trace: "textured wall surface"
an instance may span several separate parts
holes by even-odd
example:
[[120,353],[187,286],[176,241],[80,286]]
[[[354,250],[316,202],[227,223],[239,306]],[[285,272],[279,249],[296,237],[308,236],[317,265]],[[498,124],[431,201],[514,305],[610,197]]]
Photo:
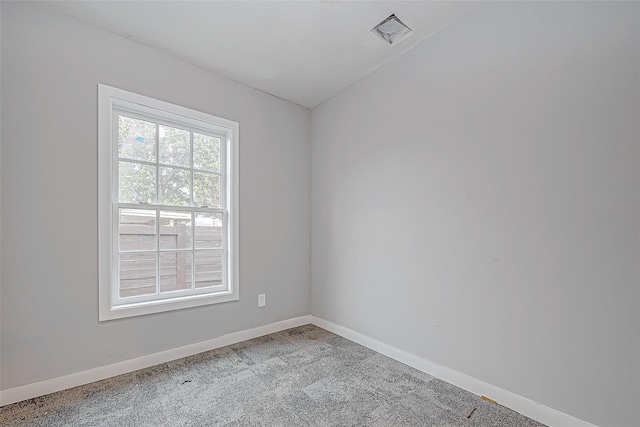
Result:
[[[1,388],[5,389],[193,343],[309,313],[309,132],[310,114],[307,109],[219,77],[167,55],[81,23],[49,7],[28,3],[2,3],[2,12],[2,332]],[[97,161],[97,83],[102,83],[240,122],[240,301],[222,304],[98,323]],[[256,296],[266,292],[268,306],[258,310]]]
[[312,111],[312,314],[581,419],[603,426],[640,426],[640,312],[639,308],[640,260],[640,3],[488,2]]

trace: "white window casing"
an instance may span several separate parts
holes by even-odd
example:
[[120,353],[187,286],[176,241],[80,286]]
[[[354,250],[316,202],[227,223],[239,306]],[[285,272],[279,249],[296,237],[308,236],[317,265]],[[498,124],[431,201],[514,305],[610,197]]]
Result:
[[98,194],[99,280],[99,321],[108,320],[231,301],[239,300],[239,225],[238,221],[239,125],[235,122],[137,94],[100,84],[98,88]]

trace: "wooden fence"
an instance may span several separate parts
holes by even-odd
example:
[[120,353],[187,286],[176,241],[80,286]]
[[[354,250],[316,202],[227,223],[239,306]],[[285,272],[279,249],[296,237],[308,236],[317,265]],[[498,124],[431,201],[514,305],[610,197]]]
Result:
[[[202,251],[198,249],[212,249],[221,248],[221,226],[195,226],[195,239],[191,237],[187,227],[183,222],[175,226],[160,226],[160,249],[191,248],[191,239],[195,245],[195,284],[196,288],[219,285],[222,279],[222,264],[221,251]],[[120,297],[146,295],[155,293],[156,283],[155,255],[142,253],[121,254],[120,263]],[[166,292],[183,289],[190,289],[194,262],[190,252],[161,252],[159,257],[160,267],[160,292]],[[121,224],[120,229],[120,250],[155,250],[155,226],[139,224]]]

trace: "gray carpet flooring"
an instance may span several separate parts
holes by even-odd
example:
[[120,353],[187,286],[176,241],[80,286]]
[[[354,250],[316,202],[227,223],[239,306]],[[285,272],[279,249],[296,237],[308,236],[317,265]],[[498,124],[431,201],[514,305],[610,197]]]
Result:
[[101,381],[17,403],[0,408],[0,426],[311,426],[543,426],[538,423],[504,407],[484,401],[479,397],[313,325],[306,325]]

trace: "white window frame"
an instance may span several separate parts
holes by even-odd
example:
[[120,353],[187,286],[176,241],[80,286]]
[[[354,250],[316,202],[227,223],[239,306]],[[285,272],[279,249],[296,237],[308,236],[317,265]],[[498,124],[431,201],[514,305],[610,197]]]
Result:
[[[98,194],[99,256],[99,321],[142,315],[237,300],[239,299],[239,199],[238,195],[239,159],[239,123],[105,85],[98,84]],[[201,288],[206,290],[183,295],[169,293],[149,298],[133,298],[119,299],[118,294],[118,218],[117,209],[124,204],[118,202],[118,178],[117,174],[118,156],[118,147],[114,137],[117,128],[113,123],[113,117],[119,111],[179,125],[191,129],[202,129],[221,137],[221,198],[225,199],[221,205],[226,221],[223,230],[223,284],[220,288]],[[180,210],[180,207],[160,207],[153,205],[150,209]]]

